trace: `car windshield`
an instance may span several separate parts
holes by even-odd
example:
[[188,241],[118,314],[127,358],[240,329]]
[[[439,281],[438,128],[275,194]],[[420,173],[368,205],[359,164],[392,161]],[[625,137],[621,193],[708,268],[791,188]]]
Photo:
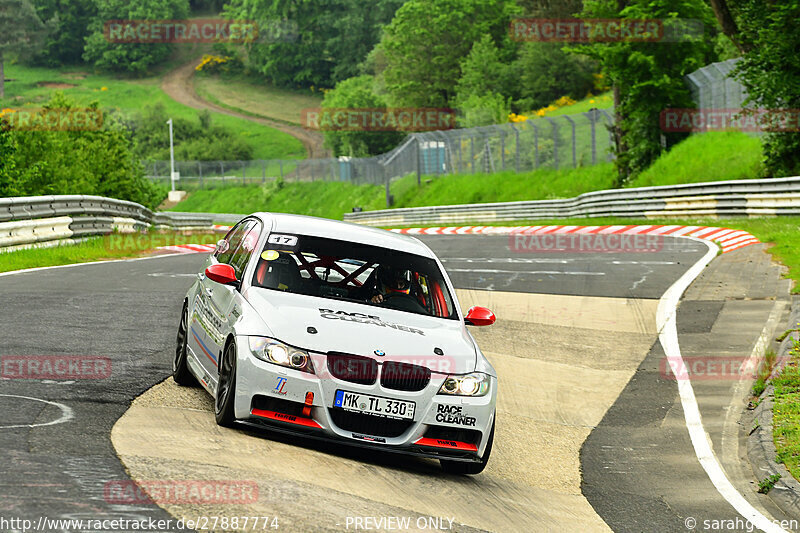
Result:
[[437,263],[432,259],[391,249],[319,237],[285,234],[272,234],[258,260],[252,284],[257,287],[311,296],[350,301],[440,318],[457,319],[452,299]]

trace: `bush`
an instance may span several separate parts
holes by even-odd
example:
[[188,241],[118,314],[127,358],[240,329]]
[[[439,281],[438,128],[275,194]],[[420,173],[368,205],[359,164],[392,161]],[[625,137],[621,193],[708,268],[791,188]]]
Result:
[[513,70],[519,77],[519,94],[514,106],[518,112],[542,108],[564,95],[579,101],[595,88],[596,63],[586,58],[565,52],[560,44],[550,43],[528,42],[521,47],[518,58],[513,64]]
[[[210,113],[201,111],[197,122],[181,118],[173,118],[173,140],[176,159],[205,161],[214,160],[248,160],[253,158],[253,147],[238,135],[222,126],[213,125]],[[167,122],[169,117],[163,104],[159,103],[148,107],[128,125],[132,132],[135,154],[143,159],[160,160],[169,159],[169,136]]]
[[[404,138],[404,134],[400,132],[350,131],[324,131],[325,146],[331,149],[336,157],[343,156],[362,157],[384,153],[395,147]],[[376,93],[373,89],[374,79],[370,76],[365,75],[348,79],[337,84],[335,88],[327,92],[322,104],[322,109],[341,108],[386,108],[386,102],[383,96]]]
[[[154,185],[143,176],[143,169],[131,151],[127,131],[112,119],[106,117],[103,129],[92,131],[30,131],[7,129],[0,134],[0,147],[3,163],[0,167],[0,194],[7,196],[20,196],[58,194],[87,194],[104,196],[137,202],[151,208],[157,207],[166,194],[163,189]],[[45,108],[66,109],[73,108],[75,104],[57,92]]]

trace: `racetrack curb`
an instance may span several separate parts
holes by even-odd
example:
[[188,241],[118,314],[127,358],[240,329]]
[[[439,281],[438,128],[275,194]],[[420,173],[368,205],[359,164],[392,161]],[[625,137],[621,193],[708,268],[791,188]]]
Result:
[[[761,481],[778,473],[781,477],[767,495],[787,516],[800,522],[800,482],[793,477],[784,464],[777,461],[777,453],[773,438],[773,416],[774,388],[771,381],[761,395],[759,404],[750,414],[742,419],[749,432],[747,443],[747,454],[756,478]],[[794,340],[800,338],[799,331],[791,331],[781,343],[777,355],[777,361],[788,361]],[[792,300],[792,308],[789,321],[786,329],[789,330],[800,327],[800,297],[795,296]],[[782,365],[780,365],[773,372],[773,377]]]

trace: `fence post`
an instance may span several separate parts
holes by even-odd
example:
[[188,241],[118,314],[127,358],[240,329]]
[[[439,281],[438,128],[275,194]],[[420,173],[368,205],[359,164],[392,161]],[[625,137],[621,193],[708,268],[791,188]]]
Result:
[[506,133],[500,128],[500,138],[501,160],[501,170],[505,171],[506,167],[505,140]]
[[242,185],[245,186],[246,184],[246,167],[247,169],[246,163],[245,161],[241,161],[242,165]]
[[562,117],[569,122],[571,126],[572,144],[572,152],[573,168],[577,168],[576,151],[576,128],[574,120],[566,115]]
[[515,124],[511,123],[510,126],[514,132],[515,136],[515,172],[518,173],[520,172],[520,133],[518,129]]
[[416,148],[416,166],[417,184],[419,188],[421,185],[422,163],[421,162],[422,153],[421,148],[421,142],[418,136],[414,136]]
[[556,122],[552,118],[548,117],[543,117],[551,124],[552,128],[554,145],[553,151],[554,161],[554,169],[558,169],[559,165],[558,152],[558,128]]
[[264,160],[262,160],[262,183],[265,184],[266,184],[266,161]]
[[591,157],[592,165],[596,164],[596,114],[597,110],[594,108],[585,113],[590,123],[591,135]]
[[198,165],[199,183],[199,189],[203,190],[203,170],[202,161],[198,161]]
[[284,177],[283,166],[283,160],[279,160],[279,165],[280,177],[283,182]]
[[392,200],[390,192],[390,181],[387,173],[385,167],[379,163],[378,166],[381,170],[385,184],[386,204],[387,208],[390,208],[392,205]]
[[471,166],[472,174],[475,174],[475,155],[474,138],[471,134],[470,139],[470,149],[471,159],[470,164]]

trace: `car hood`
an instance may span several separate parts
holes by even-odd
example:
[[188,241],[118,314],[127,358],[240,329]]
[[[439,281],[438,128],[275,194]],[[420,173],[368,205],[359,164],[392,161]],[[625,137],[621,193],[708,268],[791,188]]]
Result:
[[[379,361],[395,360],[425,366],[438,373],[469,373],[476,369],[476,349],[464,326],[459,321],[430,317],[374,306],[339,300],[294,294],[259,288],[250,288],[244,296],[266,325],[267,331],[249,331],[245,334],[270,336],[293,346],[320,353],[337,352],[371,357]],[[308,328],[314,328],[318,333],[309,333]]]

